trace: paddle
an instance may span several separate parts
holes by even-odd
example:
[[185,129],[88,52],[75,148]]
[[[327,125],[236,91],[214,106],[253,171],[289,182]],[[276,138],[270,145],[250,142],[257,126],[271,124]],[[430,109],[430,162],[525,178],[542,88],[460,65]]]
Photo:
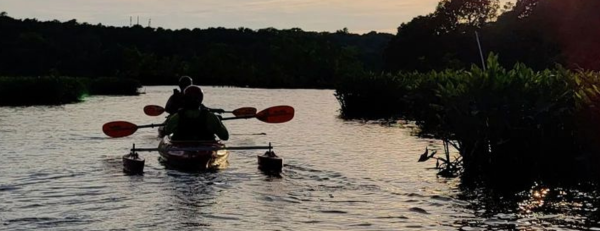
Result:
[[[294,109],[290,106],[275,106],[263,110],[255,115],[249,116],[248,115],[239,117],[223,118],[222,120],[244,119],[255,118],[267,123],[283,123],[291,120],[294,116]],[[102,129],[105,134],[110,137],[116,138],[128,136],[136,132],[139,128],[154,127],[164,126],[165,124],[137,125],[129,122],[123,121],[113,121],[103,125]]]
[[231,134],[229,135],[238,136],[253,135],[268,135],[265,133],[238,133],[236,134]]
[[141,125],[139,126],[135,124],[129,122],[123,121],[112,121],[114,122],[110,122],[103,125],[102,129],[105,134],[110,137],[116,138],[128,136],[136,132],[138,128],[155,127],[164,126],[164,124],[159,124]]
[[226,111],[223,113],[231,113],[235,116],[237,117],[246,116],[256,115],[257,113],[257,109],[253,107],[241,107],[243,108],[239,108],[232,111]]
[[132,148],[131,151],[134,152],[143,152],[164,151],[206,151],[227,150],[247,150],[268,149],[273,149],[273,146],[240,146],[236,147],[196,147],[174,148]]
[[[209,109],[209,111],[216,113],[231,113],[235,115],[236,117],[245,116],[251,116],[256,114],[257,113],[257,109],[253,107],[241,107],[243,108],[239,108],[232,111],[223,111],[219,109]],[[144,107],[144,113],[149,116],[158,116],[165,112],[165,110],[163,107],[156,105],[148,105]]]
[[249,116],[243,116],[226,118],[222,118],[222,120],[247,119],[252,118],[256,118],[261,121],[268,123],[282,123],[290,121],[294,117],[295,111],[293,107],[289,106],[285,106],[276,106],[265,109],[259,112],[255,115]]
[[144,107],[144,113],[149,116],[158,116],[162,114],[166,110],[162,107],[157,105],[148,105]]

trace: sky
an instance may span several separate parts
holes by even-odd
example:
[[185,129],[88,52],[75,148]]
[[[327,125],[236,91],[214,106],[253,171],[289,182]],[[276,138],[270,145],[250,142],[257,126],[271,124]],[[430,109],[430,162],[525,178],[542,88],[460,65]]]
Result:
[[[117,26],[130,26],[130,17],[135,24],[139,18],[139,25],[147,26],[150,21],[152,27],[160,27],[172,29],[220,27],[233,28],[244,27],[254,29],[273,27],[279,29],[300,28],[306,31],[327,31],[334,32],[346,27],[351,33],[366,33],[372,31],[395,33],[397,28],[401,23],[410,21],[414,17],[427,14],[433,12],[439,0],[0,0],[0,11],[4,11],[11,17],[19,19],[30,18],[36,18],[43,21],[52,20],[65,21],[75,19],[79,22]],[[500,0],[505,3],[510,0]]]

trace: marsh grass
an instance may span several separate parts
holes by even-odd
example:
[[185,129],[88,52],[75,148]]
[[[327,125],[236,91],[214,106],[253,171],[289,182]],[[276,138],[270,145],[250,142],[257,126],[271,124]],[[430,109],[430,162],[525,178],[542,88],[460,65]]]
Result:
[[85,95],[138,95],[137,89],[140,85],[137,81],[133,80],[112,78],[101,78],[95,79],[68,77],[0,77],[0,106],[19,106],[42,105],[57,105],[78,102],[82,101]]

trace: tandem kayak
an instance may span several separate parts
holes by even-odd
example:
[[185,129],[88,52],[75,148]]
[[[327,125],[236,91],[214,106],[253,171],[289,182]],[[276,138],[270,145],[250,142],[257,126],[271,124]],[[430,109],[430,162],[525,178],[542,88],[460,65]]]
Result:
[[[172,141],[170,136],[164,136],[159,145],[159,152],[162,162],[169,166],[181,169],[197,171],[202,170],[212,170],[225,168],[228,164],[229,151],[225,149],[225,145],[219,142],[211,141],[207,142],[187,141]],[[177,150],[178,149],[185,149],[185,151]]]

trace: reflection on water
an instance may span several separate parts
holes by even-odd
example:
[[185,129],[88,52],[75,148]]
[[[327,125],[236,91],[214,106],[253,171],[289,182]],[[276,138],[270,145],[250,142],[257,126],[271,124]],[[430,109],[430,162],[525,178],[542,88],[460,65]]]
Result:
[[138,97],[90,97],[86,102],[55,107],[30,107],[0,108],[0,229],[15,230],[49,229],[54,230],[371,230],[385,230],[570,229],[598,227],[598,197],[593,189],[577,189],[535,185],[518,193],[499,193],[483,188],[468,188],[461,185],[459,179],[438,178],[430,163],[416,163],[418,157],[426,147],[441,150],[441,141],[411,137],[411,124],[383,124],[376,122],[344,121],[337,117],[339,107],[331,90],[271,90],[236,88],[204,88],[207,106],[228,109],[253,106],[260,110],[277,105],[293,105],[296,111],[295,119],[285,124],[268,124],[255,120],[233,120],[225,123],[233,135],[227,144],[233,146],[248,146],[274,144],[276,154],[284,158],[284,172],[278,176],[264,174],[257,167],[257,158],[263,151],[241,150],[231,152],[229,168],[216,172],[189,173],[166,168],[159,162],[157,153],[143,153],[146,163],[144,175],[128,176],[122,173],[121,158],[134,143],[141,148],[158,146],[155,129],[140,129],[132,136],[116,139],[106,138],[100,129],[103,123],[123,119],[139,125],[163,122],[164,117],[146,117],[142,111],[144,105],[164,103],[171,92],[170,87],[148,87],[145,94]]
[[598,210],[599,204],[596,186],[583,184],[567,187],[552,187],[536,183],[528,190],[520,191],[484,188],[477,188],[463,189],[459,197],[464,200],[471,202],[466,208],[473,210],[476,217],[459,221],[457,223],[465,226],[485,228],[492,227],[504,229],[537,230],[560,228],[562,230],[576,230],[585,229],[600,230],[592,227],[599,227]]

